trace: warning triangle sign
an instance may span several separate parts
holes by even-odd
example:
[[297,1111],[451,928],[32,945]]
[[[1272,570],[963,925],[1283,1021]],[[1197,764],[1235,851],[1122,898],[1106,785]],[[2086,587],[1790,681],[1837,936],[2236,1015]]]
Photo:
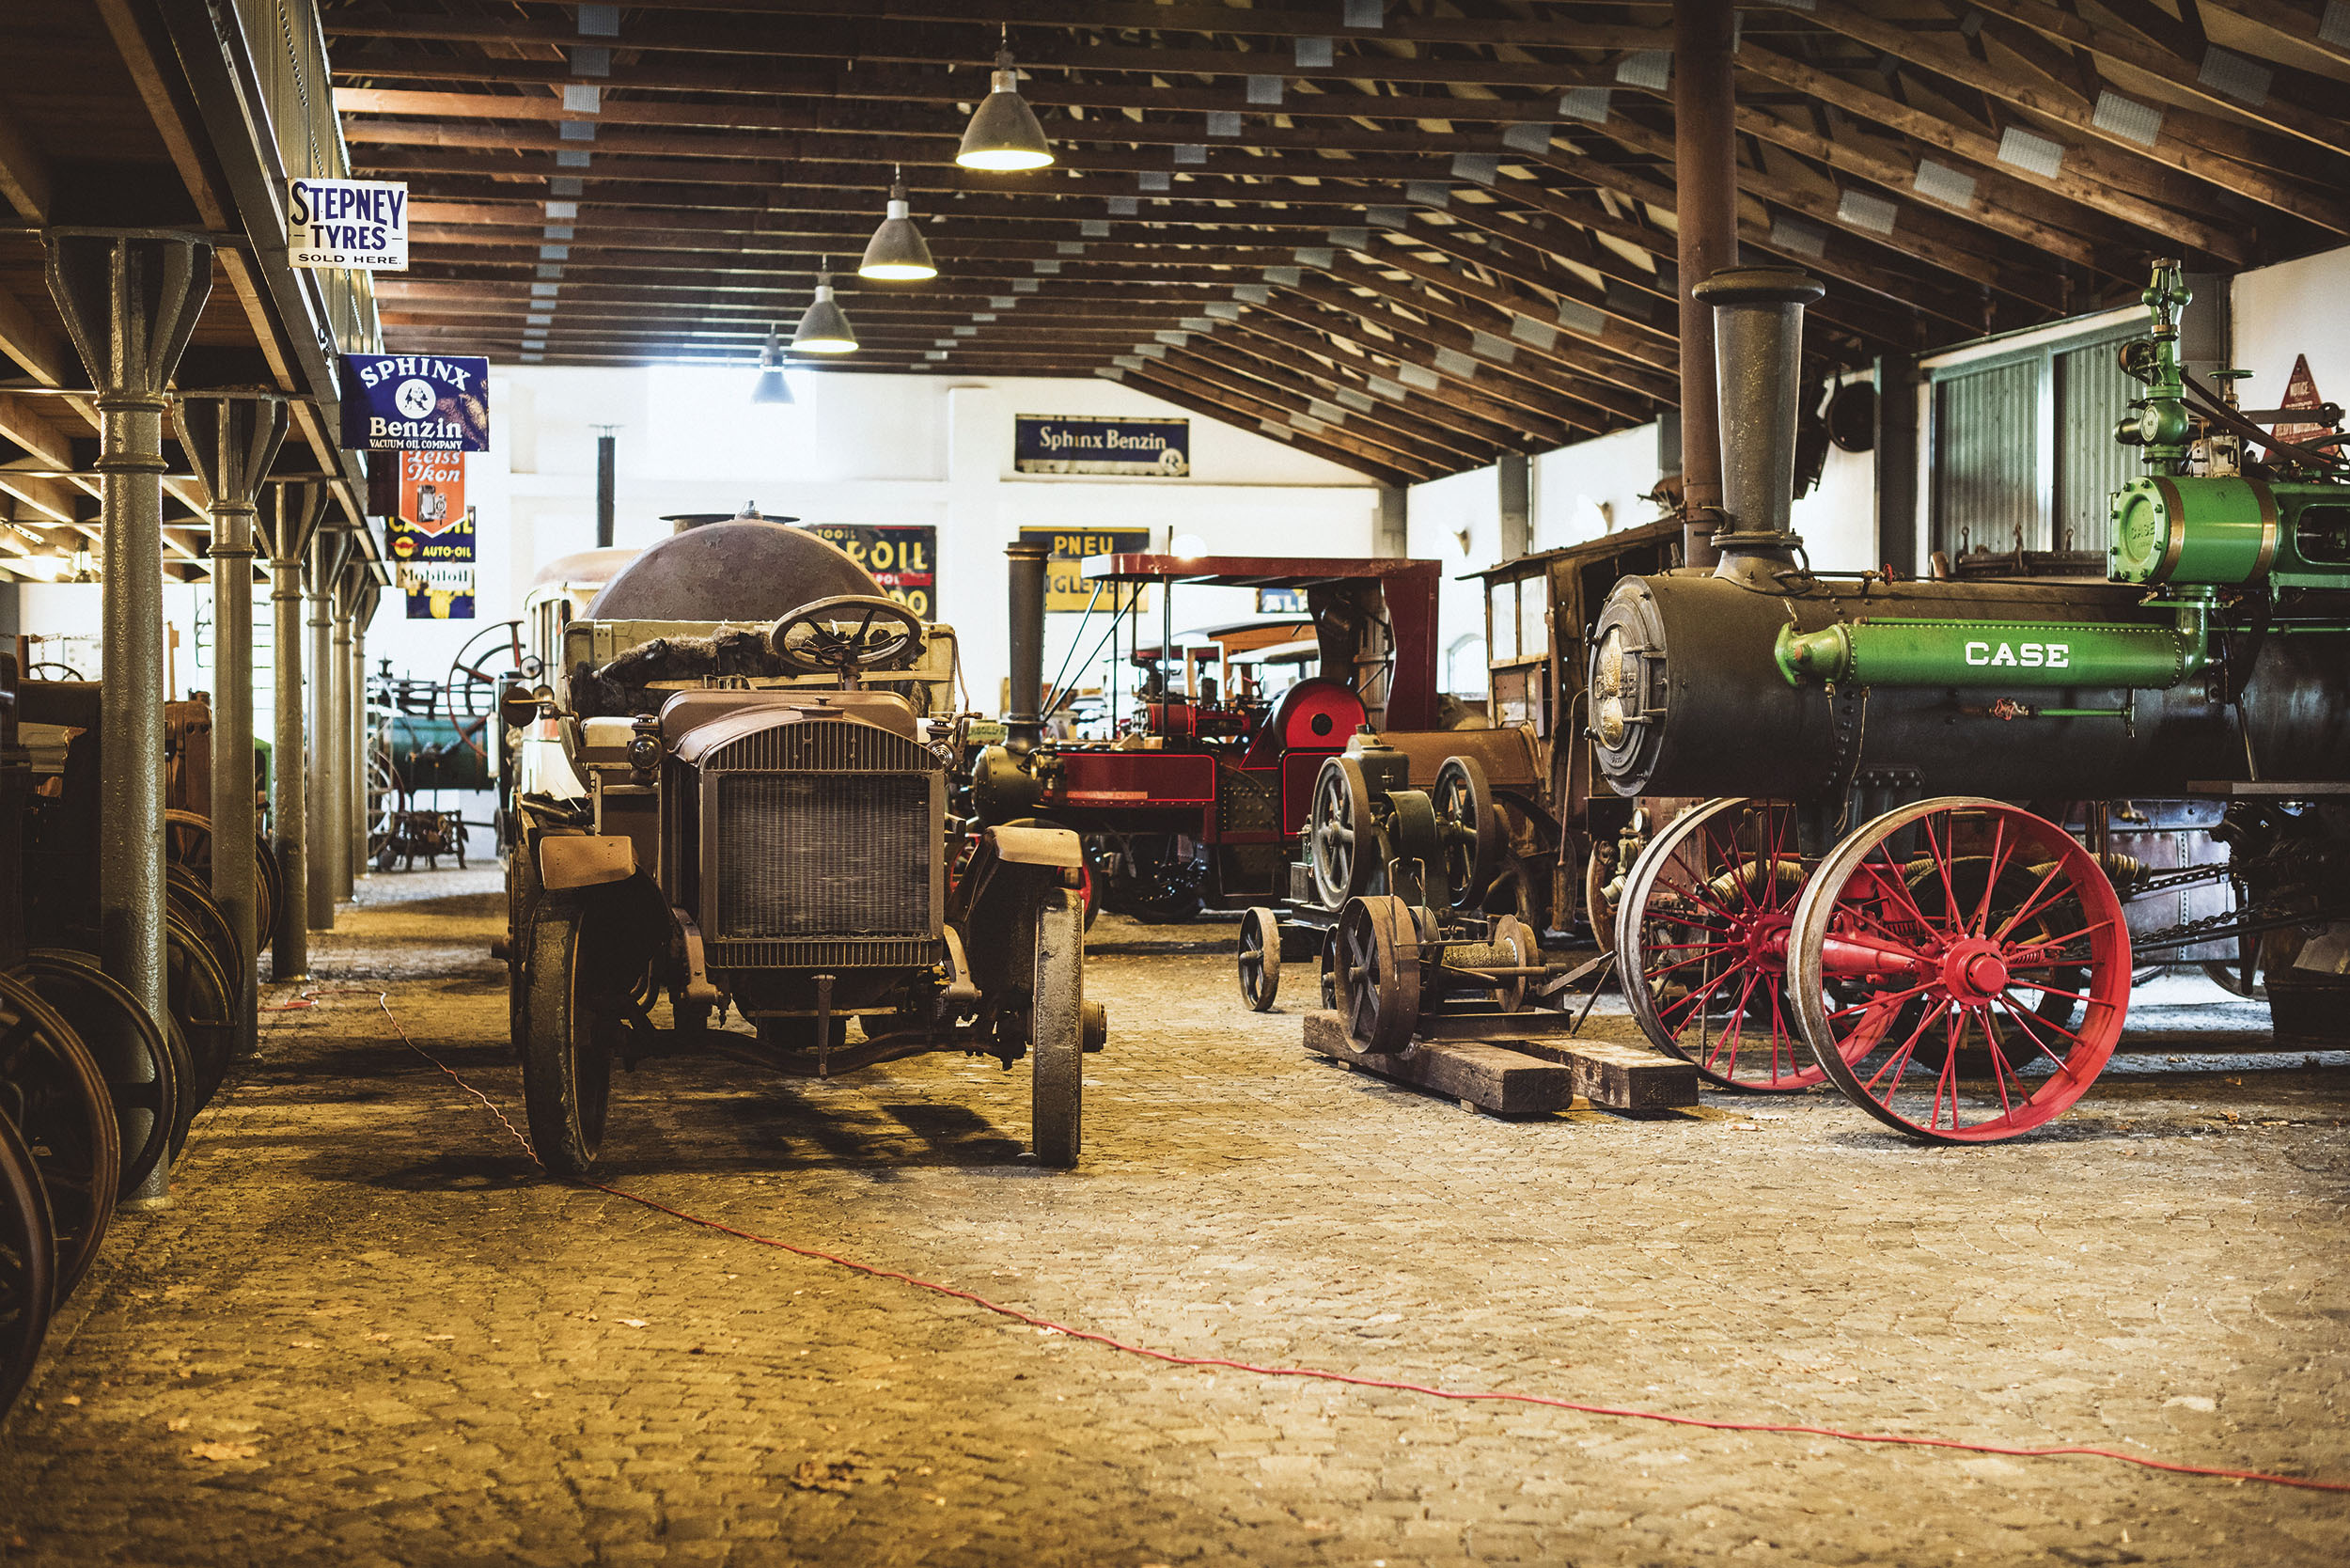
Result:
[[[2307,362],[2306,353],[2297,356],[2284,395],[2278,407],[2289,410],[2316,409],[2324,405]],[[2331,427],[2311,422],[2276,426],[2273,433],[2280,442],[2295,443],[2329,433]]]

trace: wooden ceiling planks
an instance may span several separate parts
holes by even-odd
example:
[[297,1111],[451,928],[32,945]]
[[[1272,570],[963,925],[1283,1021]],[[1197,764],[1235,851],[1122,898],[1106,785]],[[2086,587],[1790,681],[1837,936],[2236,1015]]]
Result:
[[[830,368],[1111,375],[1385,478],[1423,477],[1644,420],[1672,400],[1677,360],[1670,119],[1657,52],[1669,50],[1669,6],[1553,0],[1270,0],[1259,6],[1136,0],[649,0],[618,8],[616,33],[583,32],[578,8],[544,0],[324,0],[339,106],[361,171],[409,180],[418,207],[414,271],[382,290],[391,341],[524,351],[549,363],[752,362],[770,323],[793,321],[827,256],[866,347]],[[2308,253],[2350,229],[2350,55],[2292,0],[1816,0],[1741,13],[1741,237],[1752,251],[1805,265],[1829,281],[1810,345],[1815,364],[1851,364],[2046,321],[2133,295],[2155,253],[2222,270]],[[1058,162],[1028,176],[975,175],[952,165],[955,144],[1004,28]],[[899,167],[943,274],[927,285],[868,286],[849,275]]]

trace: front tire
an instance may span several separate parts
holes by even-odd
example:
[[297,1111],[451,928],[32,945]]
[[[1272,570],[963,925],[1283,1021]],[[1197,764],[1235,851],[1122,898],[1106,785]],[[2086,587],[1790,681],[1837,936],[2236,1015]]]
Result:
[[528,931],[522,1008],[516,1021],[527,1117],[535,1154],[547,1172],[569,1181],[588,1178],[605,1128],[615,1044],[620,1030],[621,982],[614,978],[627,970],[614,919],[587,899],[548,893],[540,899]]
[[1034,985],[1029,1011],[1032,1073],[1032,1147],[1039,1163],[1060,1169],[1076,1166],[1081,1151],[1082,1062],[1085,1040],[1083,978],[1083,913],[1081,901],[1068,889],[1055,888],[1044,893],[1037,906]]

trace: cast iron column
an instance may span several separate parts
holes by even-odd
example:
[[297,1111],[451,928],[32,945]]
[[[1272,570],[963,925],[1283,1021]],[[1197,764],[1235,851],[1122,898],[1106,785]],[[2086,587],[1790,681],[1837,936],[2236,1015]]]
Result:
[[306,865],[308,927],[315,932],[334,929],[336,881],[334,864],[338,855],[337,689],[341,683],[333,647],[331,613],[335,588],[348,545],[348,536],[341,527],[322,525],[312,535],[309,575],[311,693],[308,760],[309,775],[307,840],[313,849]]
[[364,559],[354,559],[351,568],[352,581],[352,644],[350,662],[352,725],[348,736],[347,820],[349,885],[355,893],[356,880],[367,872],[368,750],[371,737],[366,702],[366,631],[377,603],[376,584]]
[[[258,954],[258,818],[254,767],[253,589],[257,501],[260,486],[288,431],[290,408],[282,397],[182,397],[177,412],[182,443],[210,496],[215,671],[211,786],[212,889],[248,960]],[[242,989],[240,1044],[248,1055],[257,1046],[256,973],[235,977]]]
[[304,735],[302,572],[310,539],[329,500],[324,485],[315,481],[288,481],[276,486],[276,509],[270,522],[274,703],[272,770],[273,840],[286,893],[279,909],[273,945],[273,978],[279,983],[307,978],[307,931]]
[[348,901],[356,889],[352,859],[349,850],[352,819],[351,787],[358,700],[352,659],[356,587],[353,571],[358,565],[356,548],[348,549],[332,601],[336,670],[334,728],[331,739],[334,751],[334,883],[337,899]]
[[[211,290],[212,247],[201,236],[153,230],[56,228],[45,233],[47,284],[97,392],[103,567],[102,641],[105,691],[100,724],[100,840],[97,870],[100,960],[158,1021],[168,1016],[164,969],[163,552],[162,533],[163,421],[170,381]],[[168,1169],[161,1162],[147,1183],[125,1200],[133,1207],[168,1202]],[[125,1136],[143,1139],[147,1111],[126,1112]],[[136,1072],[130,1063],[108,1061],[109,1070]]]
[[615,427],[601,427],[602,432],[598,438],[598,468],[596,508],[596,544],[598,548],[610,548],[614,546],[616,525],[617,468]]
[[1690,566],[1712,566],[1719,557],[1711,541],[1722,507],[1721,456],[1713,312],[1691,290],[1716,271],[1738,266],[1733,85],[1734,7],[1731,0],[1674,0],[1673,102],[1674,107],[1682,445],[1684,514],[1684,558]]

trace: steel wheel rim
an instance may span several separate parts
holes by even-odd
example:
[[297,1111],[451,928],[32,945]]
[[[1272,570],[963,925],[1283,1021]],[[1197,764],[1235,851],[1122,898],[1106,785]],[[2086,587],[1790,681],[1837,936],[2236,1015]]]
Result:
[[118,1125],[126,1109],[148,1109],[154,1121],[145,1141],[136,1148],[123,1147],[118,1185],[122,1192],[136,1191],[167,1152],[177,1150],[184,1125],[181,1107],[182,1074],[168,1039],[131,992],[104,973],[91,957],[69,949],[34,949],[13,973],[30,983],[37,994],[79,1032],[77,1018],[87,1014],[70,1011],[68,999],[41,987],[41,980],[76,988],[129,1023],[131,1036],[153,1067],[154,1076],[145,1082],[106,1079]]
[[[1799,902],[1792,951],[1796,1008],[1808,1040],[1845,1042],[1819,1058],[1847,1097],[1883,1123],[1919,1140],[1948,1144],[1998,1141],[2046,1124],[2077,1102],[2108,1060],[2126,1018],[2131,964],[2126,921],[2118,897],[2093,858],[2057,825],[2002,802],[1945,796],[1889,812],[1851,834],[1823,863]],[[2046,851],[2045,874],[2035,869],[2032,901],[2013,909],[1958,906],[1934,914],[1910,893],[1906,866],[1885,849],[1897,833],[1918,827],[1931,875],[1946,878],[1958,855],[1961,823],[1970,818],[1977,836],[1987,823],[1992,831],[1990,890],[2002,856]],[[2049,972],[2077,966],[2089,969],[2076,1028],[2051,1025],[2024,996],[2056,993]],[[1938,1027],[1946,1043],[1940,1070],[1921,1074],[1915,1061],[1919,1042]],[[1967,1076],[1966,1031],[1980,1031],[1991,1071],[1988,1087]],[[1829,1009],[1825,982],[1840,972],[1864,1000]],[[1927,1001],[1920,1023],[1893,1039],[1904,999],[1916,996]],[[1886,955],[1882,977],[1848,978],[1856,954]],[[2069,907],[2077,925],[2048,936],[2035,917]]]
[[[1629,1010],[1653,1045],[1690,1062],[1716,1087],[1752,1092],[1797,1092],[1823,1082],[1825,1074],[1808,1058],[1786,996],[1784,941],[1803,878],[1792,805],[1779,801],[1724,796],[1685,812],[1650,840],[1628,875],[1614,917],[1617,963]],[[1700,874],[1740,849],[1738,828],[1758,815],[1767,827],[1756,838],[1763,855],[1745,858],[1737,870]],[[1720,1036],[1713,1033],[1717,1000],[1729,1003]],[[1758,879],[1750,869],[1765,858],[1774,871]],[[1661,1001],[1663,991],[1677,983],[1685,987],[1676,998]],[[1701,857],[1694,869],[1686,858],[1692,850]]]
[[[1409,1047],[1411,1027],[1417,1019],[1418,984],[1418,933],[1408,906],[1391,896],[1351,900],[1339,923],[1338,996],[1350,1038],[1365,1052],[1394,1055]],[[1399,937],[1403,931],[1412,932],[1411,956],[1406,956]]]
[[1244,914],[1237,945],[1237,963],[1239,981],[1244,998],[1252,1011],[1269,1011],[1277,992],[1281,965],[1277,919],[1267,910],[1254,906]]
[[[0,1077],[7,1079],[7,1111],[33,1154],[49,1204],[57,1244],[55,1300],[65,1300],[94,1260],[118,1199],[121,1154],[112,1101],[102,1075],[70,1026],[18,977],[0,973],[0,1006],[14,1014],[14,1022],[0,1027]],[[56,1113],[36,1127],[26,1121],[26,1064],[38,1057],[50,1062],[39,1102]]]
[[1360,839],[1370,828],[1368,786],[1357,762],[1340,756],[1326,760],[1317,776],[1308,835],[1316,884],[1326,906],[1335,907],[1359,893],[1367,883],[1366,859]]
[[48,1322],[58,1295],[55,1268],[55,1244],[46,1194],[30,1152],[15,1126],[0,1115],[0,1413],[5,1413],[26,1382],[37,1362]]

